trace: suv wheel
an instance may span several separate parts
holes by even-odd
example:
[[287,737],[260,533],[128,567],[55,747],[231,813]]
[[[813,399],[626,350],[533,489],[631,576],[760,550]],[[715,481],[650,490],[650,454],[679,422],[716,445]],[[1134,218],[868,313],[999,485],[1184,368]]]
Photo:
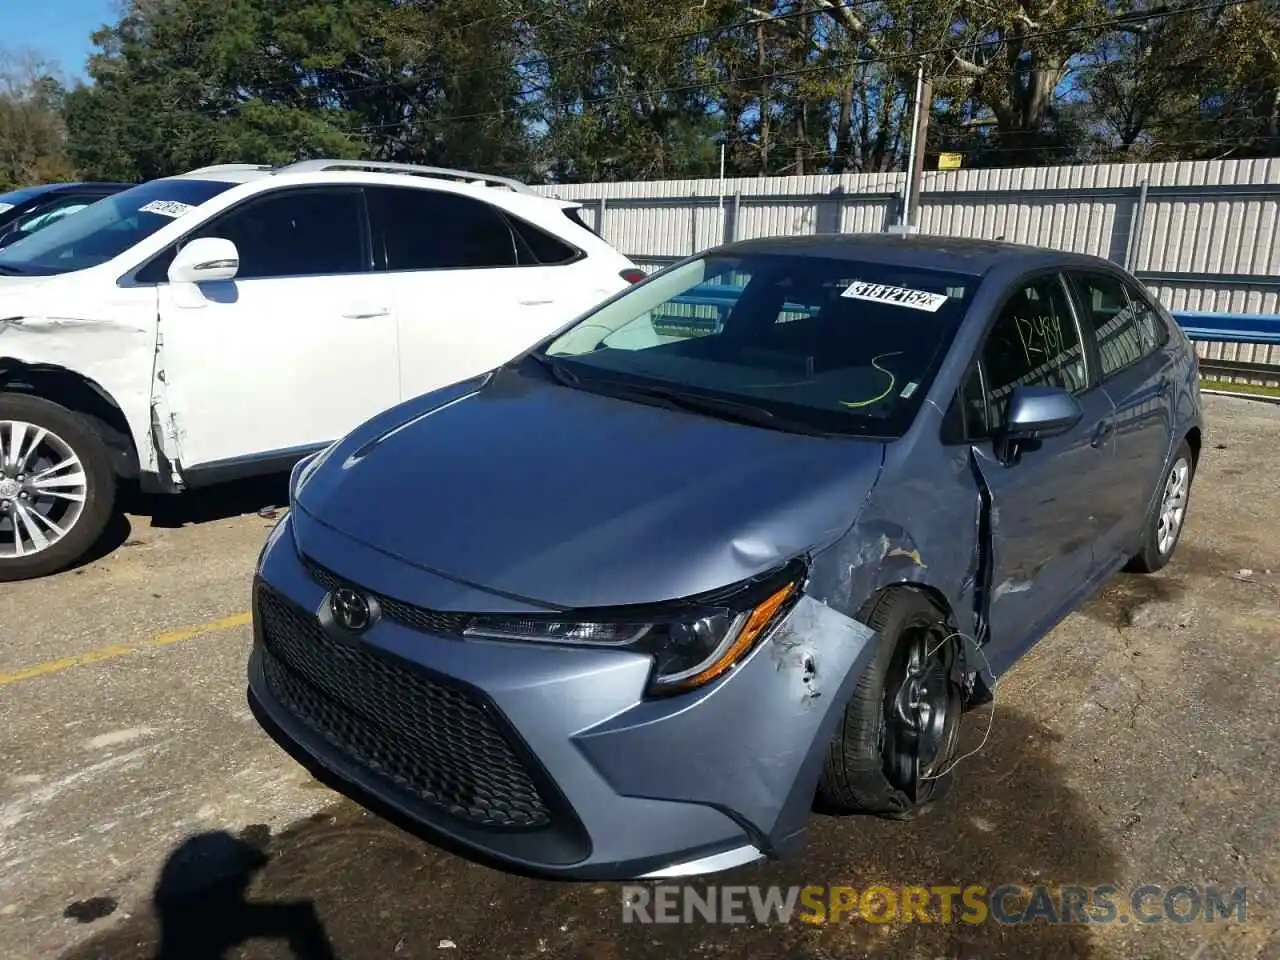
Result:
[[1194,460],[1189,446],[1184,439],[1162,479],[1160,498],[1144,527],[1142,548],[1127,565],[1126,571],[1138,573],[1153,573],[1163,568],[1170,560],[1179,541],[1185,519],[1194,472]]
[[943,612],[921,592],[908,588],[893,588],[880,593],[857,618],[879,632],[878,649],[856,687],[840,727],[829,748],[819,786],[819,799],[839,811],[868,813],[895,819],[913,819],[942,798],[948,790],[958,747],[963,694],[954,674],[957,647]]
[[0,393],[0,582],[36,578],[59,570],[81,558],[101,536],[114,508],[117,482],[106,448],[89,423],[75,413],[48,400],[21,394]]

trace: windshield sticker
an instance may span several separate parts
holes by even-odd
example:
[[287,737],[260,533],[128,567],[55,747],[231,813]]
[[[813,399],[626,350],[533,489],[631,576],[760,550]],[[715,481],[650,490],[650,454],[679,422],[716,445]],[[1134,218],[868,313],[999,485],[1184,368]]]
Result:
[[936,312],[949,299],[947,295],[862,281],[852,281],[841,295],[843,297],[872,302],[887,303],[929,312]]
[[193,209],[192,205],[172,200],[156,200],[148,203],[139,208],[140,212],[148,212],[175,219],[181,217]]
[[912,381],[907,384],[900,393],[899,395],[901,399],[908,399],[915,393],[918,388],[918,382]]
[[15,205],[10,203],[0,202],[0,214],[5,213],[15,208]]

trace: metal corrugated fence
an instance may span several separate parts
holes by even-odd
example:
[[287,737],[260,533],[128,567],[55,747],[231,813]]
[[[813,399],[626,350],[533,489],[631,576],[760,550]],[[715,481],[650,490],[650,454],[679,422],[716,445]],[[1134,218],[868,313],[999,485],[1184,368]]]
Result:
[[[1170,310],[1216,313],[1280,314],[1280,159],[1263,159],[932,172],[925,173],[919,217],[920,233],[1000,239],[1104,256],[1131,269]],[[543,192],[582,202],[586,218],[610,243],[648,270],[727,240],[768,236],[839,232],[883,232],[898,221],[904,180],[901,173],[726,179],[706,179],[566,185],[538,188]],[[1280,386],[1280,344],[1198,343],[1201,358],[1240,369],[1231,379]]]

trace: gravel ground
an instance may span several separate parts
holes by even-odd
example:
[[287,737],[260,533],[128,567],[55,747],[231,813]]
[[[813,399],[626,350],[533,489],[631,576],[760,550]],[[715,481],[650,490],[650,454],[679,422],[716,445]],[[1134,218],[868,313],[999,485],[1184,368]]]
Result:
[[[1280,958],[1280,836],[1271,791],[1280,769],[1277,693],[1280,689],[1280,406],[1207,397],[1210,431],[1183,541],[1173,564],[1157,577],[1120,576],[1062,624],[1001,681],[986,745],[962,766],[946,805],[914,823],[816,816],[806,855],[782,864],[753,865],[707,881],[714,884],[889,885],[1112,884],[1123,893],[1142,884],[1247,887],[1246,922],[1080,925],[849,921],[787,925],[624,924],[618,886],[558,884],[509,876],[435,849],[342,800],[309,778],[256,730],[243,701],[248,573],[271,521],[255,512],[280,497],[278,483],[236,487],[156,516],[142,503],[104,558],[47,581],[5,586],[1,595],[0,762],[0,956],[8,958],[353,958],[472,957],[659,958],[697,956],[789,957],[971,957]],[[976,747],[989,718],[985,709],[974,714],[967,735]],[[170,896],[153,895],[159,876]]]

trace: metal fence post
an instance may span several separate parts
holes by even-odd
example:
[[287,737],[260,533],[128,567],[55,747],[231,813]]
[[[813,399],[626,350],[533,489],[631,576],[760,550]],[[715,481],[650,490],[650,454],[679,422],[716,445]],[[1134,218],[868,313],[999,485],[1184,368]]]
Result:
[[596,228],[598,234],[602,237],[604,236],[605,218],[607,207],[607,202],[606,197],[602,195],[599,199],[598,204],[598,211]]
[[727,234],[725,242],[732,243],[738,239],[738,233],[739,217],[741,206],[741,192],[736,192],[732,199],[730,209],[730,220],[727,226]]
[[1138,255],[1138,244],[1141,238],[1141,233],[1147,201],[1148,179],[1144,178],[1141,183],[1139,194],[1133,210],[1129,227],[1124,257],[1124,265],[1125,269],[1132,271]]

